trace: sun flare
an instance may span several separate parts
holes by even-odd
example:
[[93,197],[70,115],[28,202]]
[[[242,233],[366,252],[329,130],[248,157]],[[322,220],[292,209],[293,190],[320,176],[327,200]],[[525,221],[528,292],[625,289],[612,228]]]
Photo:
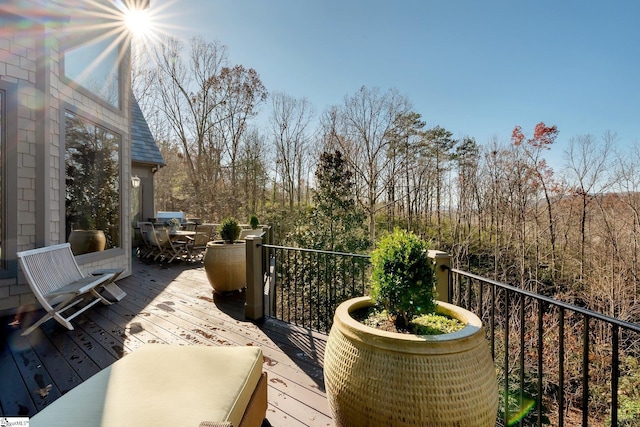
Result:
[[133,10],[128,10],[125,14],[125,22],[130,32],[135,36],[148,36],[152,29],[152,23],[150,15],[148,10],[131,9]]

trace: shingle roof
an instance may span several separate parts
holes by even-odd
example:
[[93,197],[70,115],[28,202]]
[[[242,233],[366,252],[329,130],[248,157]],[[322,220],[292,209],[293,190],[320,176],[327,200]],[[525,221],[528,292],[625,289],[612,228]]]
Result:
[[133,95],[131,98],[131,157],[133,162],[146,163],[156,165],[165,165],[164,161],[155,140],[150,131],[147,123],[136,99]]

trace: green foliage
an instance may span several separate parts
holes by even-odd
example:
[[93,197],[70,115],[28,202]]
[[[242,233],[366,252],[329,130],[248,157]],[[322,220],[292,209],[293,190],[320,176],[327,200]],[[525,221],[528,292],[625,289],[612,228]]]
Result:
[[[418,335],[438,335],[456,332],[464,328],[465,324],[459,320],[445,315],[432,313],[423,315],[417,317],[411,321],[408,327],[408,332]],[[367,309],[366,314],[361,312],[360,318],[357,314],[352,314],[356,319],[365,325],[384,330],[388,330],[386,326],[389,322],[389,313],[385,310],[381,310],[374,306]]]
[[624,427],[629,426],[636,426],[640,417],[640,391],[637,386],[640,382],[640,364],[638,359],[633,357],[626,357],[621,365],[621,376],[619,384],[619,397],[618,426]]
[[120,136],[77,115],[67,112],[65,116],[65,225],[67,232],[74,229],[93,230],[103,230],[106,238],[106,248],[110,248],[120,246],[120,193],[119,156],[121,140]]
[[314,207],[305,212],[301,212],[295,232],[291,233],[290,238],[297,245],[301,247],[351,253],[360,253],[369,247],[368,232],[366,224],[366,216],[357,204],[353,190],[354,186],[353,174],[349,169],[339,150],[332,153],[325,152],[321,154],[315,175],[317,187],[313,194]]
[[400,326],[405,326],[417,316],[434,312],[436,306],[435,299],[435,272],[427,255],[428,243],[412,233],[397,228],[394,232],[382,238],[379,242],[378,246],[371,254],[372,271],[371,282],[371,296],[377,305],[384,307],[390,314],[396,318],[396,323]]
[[251,228],[254,229],[254,230],[258,228],[259,222],[257,216],[252,214],[249,218],[249,223]]
[[240,235],[241,229],[236,219],[232,217],[224,219],[219,226],[218,231],[222,239],[227,243],[232,243],[238,239]]
[[451,333],[461,330],[465,327],[464,323],[457,319],[443,315],[432,313],[423,315],[417,317],[411,321],[412,332],[419,335],[435,335]]

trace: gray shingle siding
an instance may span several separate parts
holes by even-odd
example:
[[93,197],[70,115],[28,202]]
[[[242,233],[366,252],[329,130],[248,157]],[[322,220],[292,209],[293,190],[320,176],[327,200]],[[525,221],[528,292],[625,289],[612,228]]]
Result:
[[147,123],[136,99],[132,95],[131,100],[131,157],[133,162],[143,163],[157,165],[164,165],[164,161],[157,145],[151,133]]

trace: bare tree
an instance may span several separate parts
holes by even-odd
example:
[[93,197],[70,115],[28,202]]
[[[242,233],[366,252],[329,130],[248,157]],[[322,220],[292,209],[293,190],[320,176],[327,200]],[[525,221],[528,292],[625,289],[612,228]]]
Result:
[[394,88],[382,94],[378,88],[370,89],[363,86],[355,94],[345,97],[344,102],[339,111],[340,133],[341,137],[335,141],[340,147],[355,174],[357,194],[368,216],[369,228],[369,239],[375,242],[375,216],[378,210],[384,208],[378,205],[380,198],[386,187],[383,179],[390,160],[387,154],[390,131],[397,116],[410,111],[411,107],[407,99],[399,95]]
[[435,202],[436,216],[436,221],[437,243],[441,245],[442,237],[442,221],[441,217],[442,203],[442,191],[444,175],[448,171],[450,162],[453,158],[453,150],[457,142],[452,136],[451,132],[439,126],[426,130],[424,138],[424,145],[428,156],[433,158],[434,172],[434,181],[436,196]]
[[238,160],[240,153],[240,146],[241,140],[247,129],[248,120],[255,117],[258,105],[265,101],[267,96],[267,91],[262,83],[258,74],[254,69],[247,69],[239,64],[231,68],[224,66],[216,77],[216,92],[220,102],[214,110],[214,137],[224,143],[225,162],[229,171],[228,190],[228,204],[231,215],[238,215],[239,206],[238,195]]
[[257,214],[264,205],[267,194],[267,187],[268,179],[266,154],[268,150],[265,135],[259,132],[257,128],[252,128],[243,135],[240,149],[239,160],[239,178],[241,182],[242,193],[244,194],[243,200],[245,201],[248,214]]
[[[479,199],[480,159],[480,148],[473,137],[464,137],[455,150],[455,159],[457,166],[458,175],[457,180],[458,198],[456,224],[453,237],[453,242],[459,249],[461,255],[467,257],[472,234],[473,219],[478,218],[480,214],[481,202]],[[476,227],[476,231],[480,231],[480,222]],[[478,237],[481,238],[481,233],[478,233]]]
[[197,215],[201,216],[205,211],[207,200],[213,199],[212,193],[220,178],[220,163],[223,146],[222,142],[212,138],[215,122],[214,111],[226,101],[217,90],[217,78],[227,60],[226,47],[216,42],[206,42],[198,37],[191,39],[191,50],[189,60],[184,60],[184,45],[176,39],[170,38],[164,40],[156,54],[158,73],[159,93],[162,111],[170,124],[173,135],[180,143],[188,170],[190,182],[194,192],[202,196]]
[[[236,197],[238,157],[241,138],[247,128],[248,120],[255,116],[257,106],[266,99],[266,91],[256,71],[239,66],[229,67],[227,63],[227,47],[217,42],[205,42],[200,36],[190,40],[190,50],[186,54],[183,43],[173,38],[166,38],[154,54],[157,72],[159,107],[171,130],[171,138],[179,142],[187,168],[190,185],[189,189],[197,203],[193,213],[198,216],[209,214],[216,208],[218,215],[238,215],[239,206]],[[228,199],[219,199],[224,189],[232,196]]]
[[[529,172],[528,177],[531,181],[532,188],[541,188],[546,203],[547,213],[547,224],[549,236],[551,255],[551,263],[550,267],[552,278],[556,277],[556,239],[555,224],[553,212],[552,193],[554,189],[553,170],[542,156],[543,152],[550,149],[552,144],[554,144],[558,134],[557,126],[546,126],[542,121],[536,125],[533,137],[527,139],[519,126],[515,127],[512,134],[512,143],[524,151],[526,164],[525,165]],[[536,241],[537,255],[539,258],[539,245]],[[535,209],[537,213],[537,203],[534,202]]]
[[307,166],[310,135],[309,125],[313,117],[312,107],[306,98],[296,99],[284,93],[279,92],[272,95],[271,100],[272,108],[270,122],[277,155],[277,173],[281,175],[283,185],[288,201],[289,207],[292,211],[295,201],[300,206],[303,192],[303,182]]
[[394,223],[397,202],[404,200],[404,207],[403,211],[408,230],[412,227],[416,193],[411,191],[412,183],[412,176],[416,167],[416,154],[419,150],[419,146],[423,139],[425,122],[421,120],[421,115],[414,112],[402,112],[396,116],[387,136],[389,140],[388,155],[390,162],[388,170],[387,187],[387,203],[390,223]]
[[580,234],[580,280],[584,282],[586,261],[585,252],[587,234],[586,230],[588,207],[593,197],[605,191],[610,185],[607,174],[610,163],[610,152],[616,139],[616,135],[608,132],[604,135],[601,146],[592,135],[583,135],[571,138],[567,149],[564,154],[565,166],[569,181],[573,183],[574,194],[581,200]]

